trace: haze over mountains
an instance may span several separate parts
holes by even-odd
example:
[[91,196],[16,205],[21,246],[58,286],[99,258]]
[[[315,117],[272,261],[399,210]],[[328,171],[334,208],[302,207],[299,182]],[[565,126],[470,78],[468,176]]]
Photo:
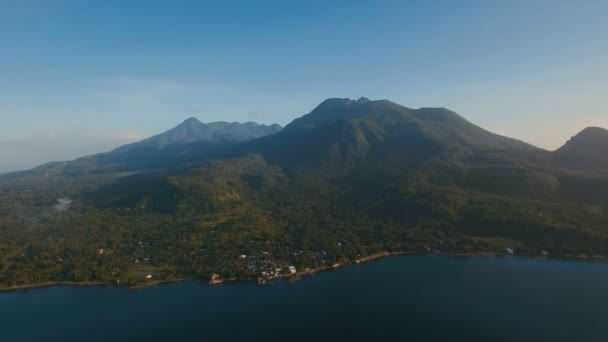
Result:
[[[520,141],[489,132],[445,108],[411,109],[386,100],[331,98],[285,127],[230,123],[203,124],[192,118],[160,135],[104,153],[67,162],[51,163],[32,170],[0,176],[1,241],[13,241],[5,263],[16,270],[1,283],[30,277],[28,270],[35,269],[43,275],[38,281],[61,278],[113,280],[112,269],[119,266],[135,284],[148,269],[132,263],[134,258],[154,259],[154,268],[168,278],[197,276],[207,277],[216,271],[246,278],[257,277],[258,273],[238,256],[250,254],[276,265],[296,264],[298,268],[323,266],[319,262],[344,262],[369,254],[389,251],[420,252],[432,248],[458,253],[488,252],[516,246],[520,253],[539,254],[543,251],[559,255],[608,254],[608,166],[605,153],[608,149],[608,131],[598,128],[587,128],[554,153]],[[44,264],[18,258],[25,253],[20,246],[27,246],[30,255],[62,255],[65,263],[44,270]],[[109,258],[89,254],[100,243],[113,254]],[[70,199],[70,208],[60,213],[52,209],[59,199]],[[143,253],[136,241],[152,241],[152,248]]]
[[[252,122],[243,123],[215,122],[205,124],[192,117],[175,127],[165,132],[137,142],[121,146],[109,152],[83,157],[70,162],[52,162],[32,169],[36,172],[46,172],[60,167],[67,174],[76,175],[81,173],[126,170],[131,170],[156,166],[162,166],[172,162],[176,156],[189,150],[194,149],[199,152],[226,146],[276,133],[283,128],[279,125],[262,125]],[[19,175],[28,174],[28,171],[10,173],[9,175]]]
[[200,142],[211,144],[228,144],[251,140],[278,132],[282,127],[276,124],[268,126],[264,125],[260,125],[254,122],[241,123],[215,122],[205,124],[200,122],[197,118],[191,117],[174,128],[163,133],[132,144],[121,146],[112,152],[126,152],[141,149],[153,149],[160,150],[175,145],[182,145]]

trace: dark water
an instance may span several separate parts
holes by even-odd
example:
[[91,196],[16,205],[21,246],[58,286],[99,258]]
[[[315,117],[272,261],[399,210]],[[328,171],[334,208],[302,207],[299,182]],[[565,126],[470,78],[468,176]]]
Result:
[[194,282],[168,284],[134,291],[108,287],[55,287],[0,294],[0,341],[106,340],[145,341],[161,339],[203,341],[231,340],[252,341],[266,339],[284,341],[305,340],[376,341],[380,340],[447,341],[494,340],[517,341],[608,341],[608,263],[596,263],[507,257],[485,258],[456,258],[432,256],[390,258],[316,275],[295,283],[280,282],[272,286],[262,287],[247,283],[211,287]]

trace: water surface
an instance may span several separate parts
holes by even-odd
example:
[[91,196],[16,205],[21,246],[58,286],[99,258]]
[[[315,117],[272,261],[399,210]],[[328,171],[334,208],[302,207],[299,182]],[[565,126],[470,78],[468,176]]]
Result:
[[499,340],[608,341],[608,264],[600,263],[509,257],[461,258],[438,256],[409,256],[390,258],[315,275],[294,283],[282,282],[263,287],[250,283],[227,284],[213,287],[195,282],[174,283],[136,290],[108,287],[52,287],[0,294],[0,341],[72,340],[76,341],[119,340],[129,341],[171,339],[199,341],[212,340],[318,340],[417,340],[434,341]]

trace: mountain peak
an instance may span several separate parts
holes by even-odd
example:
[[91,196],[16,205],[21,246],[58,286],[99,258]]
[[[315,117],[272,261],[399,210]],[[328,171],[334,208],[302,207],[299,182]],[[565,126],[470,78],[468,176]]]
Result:
[[319,106],[319,107],[324,106],[337,106],[344,105],[361,104],[369,102],[372,102],[369,98],[362,96],[359,99],[355,100],[348,98],[329,98],[323,101]]
[[587,127],[574,136],[560,149],[577,148],[596,148],[607,147],[608,141],[608,130],[600,127]]
[[135,143],[119,147],[115,151],[125,152],[138,148],[143,148],[160,150],[170,146],[182,145],[195,143],[218,144],[231,144],[254,139],[278,132],[282,127],[278,125],[267,126],[258,124],[254,122],[241,123],[235,122],[230,123],[222,121],[207,123],[203,123],[194,117],[190,117],[175,127],[165,132]]
[[322,107],[335,106],[349,105],[353,103],[353,102],[354,101],[349,98],[329,98],[325,100],[316,108]]
[[608,169],[608,155],[604,152],[608,150],[608,130],[600,127],[587,127],[567,141],[563,146],[554,152],[554,160],[562,166],[578,169],[578,168],[593,169]]
[[598,136],[596,137],[604,136],[608,135],[608,130],[605,129],[600,127],[595,126],[591,126],[584,129],[576,135],[576,137],[585,136]]
[[179,126],[197,126],[203,124],[195,117],[190,117],[182,122]]

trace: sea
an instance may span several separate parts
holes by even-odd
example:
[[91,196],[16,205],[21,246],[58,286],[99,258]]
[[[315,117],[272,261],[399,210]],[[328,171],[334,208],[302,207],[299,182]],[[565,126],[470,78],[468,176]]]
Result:
[[455,257],[436,255],[391,257],[312,275],[295,282],[279,281],[267,286],[260,286],[252,282],[231,283],[214,286],[195,281],[171,283],[133,290],[108,286],[75,287],[59,286],[0,293],[0,341],[608,341],[608,263],[604,261],[589,261],[507,256],[485,257]]

